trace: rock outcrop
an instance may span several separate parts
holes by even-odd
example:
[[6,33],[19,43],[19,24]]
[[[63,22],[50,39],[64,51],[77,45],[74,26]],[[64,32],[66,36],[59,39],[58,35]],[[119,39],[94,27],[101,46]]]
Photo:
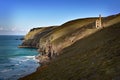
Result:
[[[54,59],[56,56],[60,55],[60,52],[67,47],[72,45],[73,44],[77,41],[94,33],[98,31],[103,28],[97,29],[95,27],[96,21],[97,17],[93,17],[95,18],[86,18],[74,20],[70,21],[59,26],[44,27],[40,28],[35,28],[31,30],[30,31],[25,37],[23,42],[21,46],[19,47],[31,47],[38,48],[38,50],[41,54],[36,57],[38,59],[39,59],[41,64],[43,64],[47,62],[49,62],[50,59]],[[106,27],[114,24],[118,22],[119,22],[120,17],[119,13],[118,15],[114,15],[106,17],[102,17],[102,26]]]
[[58,26],[49,26],[51,27],[46,27],[34,28],[29,31],[29,32],[24,38],[23,43],[18,47],[24,47],[22,48],[26,47],[39,48],[39,41],[41,37],[45,35],[51,31],[53,31],[51,30],[55,28]]
[[[120,14],[116,15],[114,15],[107,17],[102,18],[102,28],[95,28],[95,22],[96,18],[91,18],[74,20],[66,23],[53,29],[49,32],[40,38],[38,50],[42,52],[37,58],[39,59],[44,66],[40,66],[40,68],[35,72],[23,78],[20,79],[23,80],[120,80],[120,61],[120,35]],[[49,63],[50,61],[50,65],[44,65],[45,64]],[[57,58],[54,57],[58,56],[57,57]]]

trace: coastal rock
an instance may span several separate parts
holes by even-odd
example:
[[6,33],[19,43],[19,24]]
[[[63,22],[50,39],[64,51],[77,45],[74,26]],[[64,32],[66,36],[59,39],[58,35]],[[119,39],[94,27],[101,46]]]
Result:
[[[40,61],[40,63],[44,63],[49,62],[49,59],[59,55],[61,54],[62,50],[70,46],[75,43],[75,42],[84,38],[95,33],[96,32],[102,29],[102,28],[100,29],[96,29],[95,26],[96,19],[99,17],[95,17],[91,18],[86,18],[73,20],[65,23],[59,26],[53,26],[47,27],[35,28],[31,29],[29,33],[26,35],[22,44],[20,47],[31,47],[38,48],[39,53],[40,51],[41,56],[38,57],[38,58]],[[118,15],[114,15],[106,17],[102,17],[102,26],[103,24],[105,28],[106,27],[116,23],[119,22],[119,17],[119,13]]]
[[26,46],[24,47],[29,47],[38,48],[39,47],[38,43],[39,45],[39,41],[41,37],[45,35],[52,30],[55,26],[51,26],[49,27],[45,27],[35,28],[31,29],[28,33],[24,38],[23,43],[19,46],[23,47]]
[[[49,63],[51,59],[50,57],[53,57],[57,54],[59,56],[53,60],[51,62],[49,65],[41,66],[37,70],[37,71],[25,77],[20,79],[21,80],[120,80],[120,52],[119,54],[120,48],[120,15],[115,15],[103,18],[102,19],[104,25],[104,28],[99,28],[101,29],[94,28],[94,22],[92,23],[86,24],[85,23],[90,20],[86,19],[86,22],[83,22],[84,24],[85,25],[80,27],[79,26],[82,24],[80,20],[78,20],[79,24],[75,25],[76,22],[72,22],[71,26],[73,26],[73,28],[70,27],[70,25],[65,26],[64,28],[58,27],[54,30],[48,34],[47,34],[40,39],[39,48],[41,55],[37,57],[41,62],[47,64],[47,62]],[[74,30],[75,26],[79,27],[76,30]],[[67,34],[65,34],[69,32],[71,33]],[[52,54],[56,54],[54,55],[52,56]]]
[[38,59],[40,64],[43,65],[47,64],[50,60],[50,58],[46,55],[40,55],[36,56],[36,59]]

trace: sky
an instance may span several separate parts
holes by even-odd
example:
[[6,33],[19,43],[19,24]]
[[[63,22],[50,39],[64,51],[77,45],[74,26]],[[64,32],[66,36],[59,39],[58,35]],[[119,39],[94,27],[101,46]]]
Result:
[[28,31],[33,28],[38,27],[44,27],[56,25],[60,25],[68,21],[80,18],[91,17],[95,17],[99,15],[100,14],[103,16],[107,16],[115,14],[120,13],[120,0],[0,0],[0,35],[23,35],[27,34]]

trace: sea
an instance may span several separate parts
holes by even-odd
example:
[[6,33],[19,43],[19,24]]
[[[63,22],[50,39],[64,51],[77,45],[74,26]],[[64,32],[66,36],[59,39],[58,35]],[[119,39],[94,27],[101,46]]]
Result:
[[36,55],[38,55],[38,53],[36,49],[32,48],[18,48],[18,44],[19,46],[22,42],[22,40],[19,40],[25,36],[15,35],[0,35],[0,80],[16,80],[20,78],[21,77],[23,77],[36,71],[36,70],[39,65],[38,61],[35,58]]

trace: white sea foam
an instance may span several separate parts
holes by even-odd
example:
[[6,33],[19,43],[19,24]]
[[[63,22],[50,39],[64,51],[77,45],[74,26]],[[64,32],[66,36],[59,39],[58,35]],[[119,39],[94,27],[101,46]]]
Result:
[[33,59],[36,57],[34,56],[25,56],[26,58]]
[[36,60],[35,57],[36,56],[21,56],[19,57],[14,57],[9,59],[12,61],[18,61],[19,63],[28,61],[29,60]]
[[[19,78],[29,74],[35,71],[36,69],[39,65],[36,61],[35,56],[20,56],[18,57],[14,57],[10,58],[10,63],[12,64],[9,65],[7,64],[2,65],[2,66],[7,68],[4,69],[3,71],[1,68],[0,73],[0,79],[5,80],[9,80],[7,79],[11,80],[15,80]],[[9,66],[11,67],[7,67],[5,66]],[[10,65],[14,65],[15,66],[12,66]]]
[[19,41],[21,40],[14,40],[22,37],[24,36],[0,36],[0,54],[1,52],[0,57],[0,80],[17,80],[19,78],[29,74],[35,71],[36,71],[36,70],[39,65],[36,61],[35,58],[36,57],[32,55],[36,55],[39,53],[34,49],[18,48],[16,47],[23,42]]
[[38,58],[37,60],[35,56],[24,56],[28,59],[26,60],[30,60],[31,59],[36,61],[39,62]]
[[0,72],[2,72],[2,73],[11,71],[13,69],[5,69],[1,71]]

